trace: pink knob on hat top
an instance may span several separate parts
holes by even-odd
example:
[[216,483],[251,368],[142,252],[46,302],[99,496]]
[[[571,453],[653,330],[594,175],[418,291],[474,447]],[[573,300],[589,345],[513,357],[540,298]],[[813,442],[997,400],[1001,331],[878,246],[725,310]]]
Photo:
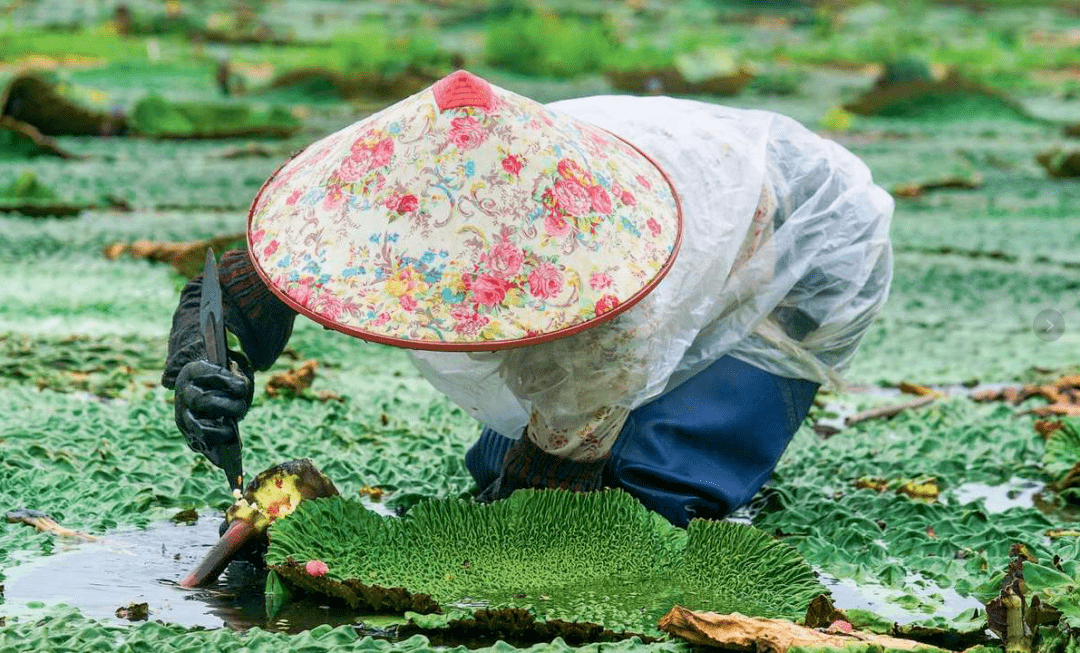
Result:
[[488,82],[464,70],[458,70],[435,83],[432,87],[436,102],[441,111],[454,108],[473,106],[486,109],[491,107],[493,96],[490,86]]

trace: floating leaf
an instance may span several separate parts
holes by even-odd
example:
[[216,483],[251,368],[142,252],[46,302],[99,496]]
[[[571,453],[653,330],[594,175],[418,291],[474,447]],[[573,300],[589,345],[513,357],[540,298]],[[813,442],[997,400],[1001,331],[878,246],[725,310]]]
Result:
[[116,260],[126,254],[136,258],[171,264],[179,273],[189,278],[201,274],[207,248],[213,249],[219,255],[226,250],[246,247],[245,233],[223,235],[201,240],[181,242],[165,242],[140,240],[130,243],[112,243],[103,249],[104,256],[111,260]]
[[1068,627],[1072,629],[1080,628],[1080,562],[1077,558],[1080,554],[1080,541],[1074,541],[1066,555],[1048,565],[1027,561],[1023,563],[1023,576],[1024,584],[1029,595],[1038,598],[1040,603],[1050,606],[1060,613]]
[[202,103],[195,102],[171,103],[156,95],[152,95],[138,102],[132,114],[136,132],[143,136],[158,138],[191,139],[210,139],[248,137],[286,138],[296,133],[301,127],[300,121],[285,109],[276,106],[265,112],[240,104]]
[[1063,151],[1058,148],[1036,154],[1036,162],[1043,167],[1051,178],[1073,178],[1080,177],[1080,151]]
[[1080,460],[1080,431],[1075,422],[1067,421],[1058,429],[1052,432],[1047,441],[1043,461],[1047,473],[1058,479],[1068,474]]
[[[582,494],[553,491],[519,491],[509,499],[485,505],[459,500],[433,500],[417,505],[402,519],[381,517],[352,500],[333,498],[302,503],[293,515],[273,525],[267,563],[282,576],[309,591],[337,597],[353,605],[385,610],[428,612],[462,607],[474,618],[480,609],[496,612],[523,610],[540,621],[594,624],[609,631],[659,636],[655,621],[677,601],[704,609],[744,612],[769,617],[800,618],[813,597],[826,592],[796,551],[754,527],[722,522],[694,520],[686,531],[673,527],[622,491]],[[324,560],[329,573],[316,579],[303,571],[307,561]]]
[[992,89],[952,76],[940,80],[914,79],[876,86],[842,108],[857,115],[930,120],[943,122],[986,118],[1005,120],[1029,121],[1033,120],[1021,104]]
[[901,650],[906,651],[941,651],[942,649],[915,641],[857,631],[846,632],[840,628],[830,632],[824,632],[783,620],[748,617],[738,613],[720,614],[713,612],[696,612],[677,605],[660,620],[660,628],[693,644],[742,651],[755,651],[761,653],[785,653],[792,651],[827,649],[839,649],[853,653],[859,651]]
[[317,360],[311,359],[303,363],[299,366],[273,375],[268,381],[265,389],[268,396],[275,397],[281,394],[291,397],[301,396],[302,392],[310,387],[316,376]]
[[42,156],[51,156],[66,159],[75,159],[74,155],[61,148],[53,138],[44,135],[33,126],[19,121],[9,116],[0,116],[0,159],[27,158]]

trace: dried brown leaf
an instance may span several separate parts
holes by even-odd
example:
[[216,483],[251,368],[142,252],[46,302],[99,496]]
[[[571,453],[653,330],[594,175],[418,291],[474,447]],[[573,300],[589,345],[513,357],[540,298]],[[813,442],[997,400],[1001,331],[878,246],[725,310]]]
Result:
[[855,488],[860,489],[869,489],[877,492],[881,492],[885,490],[888,484],[886,479],[868,477],[864,477],[856,480],[854,483]]
[[901,381],[898,388],[902,393],[920,396],[931,395],[942,396],[942,393],[929,387],[916,383],[905,381]]
[[364,485],[366,486],[361,487],[358,492],[361,497],[369,497],[371,501],[376,502],[380,501],[383,497],[385,490],[379,487],[373,487]]
[[1000,401],[1003,397],[1003,393],[1001,390],[993,389],[986,389],[971,393],[970,398],[974,401],[979,402]]
[[1046,441],[1052,434],[1064,425],[1061,421],[1050,419],[1039,419],[1034,422],[1034,427],[1037,433]]
[[921,407],[929,404],[936,400],[940,395],[924,395],[901,403],[867,410],[847,417],[844,423],[849,426],[860,422],[877,419],[891,418],[907,410]]
[[913,479],[906,482],[897,490],[901,493],[915,499],[931,501],[936,501],[940,493],[940,490],[936,478],[927,478],[925,479]]
[[859,631],[827,633],[783,620],[747,617],[738,613],[720,614],[709,612],[694,612],[676,604],[658,623],[660,629],[693,644],[742,651],[755,651],[759,653],[786,653],[792,646],[840,648],[854,644],[874,645],[886,649],[940,651],[935,647],[914,641]]
[[1050,529],[1044,532],[1046,536],[1051,539],[1057,539],[1069,537],[1080,537],[1080,530],[1072,529]]
[[266,392],[270,397],[275,397],[284,392],[294,396],[299,394],[304,390],[310,387],[316,375],[317,361],[313,359],[303,362],[300,366],[283,372],[275,374],[270,378],[266,386]]
[[1080,404],[1051,404],[1049,405],[1024,411],[1025,414],[1031,414],[1038,417],[1071,416],[1076,416],[1080,415]]
[[111,260],[116,260],[122,255],[127,254],[133,257],[171,264],[178,272],[190,278],[195,276],[201,272],[204,264],[206,251],[209,247],[219,254],[229,245],[244,241],[245,235],[241,233],[222,236],[198,241],[176,242],[164,242],[141,240],[130,243],[113,243],[103,249],[104,256]]
[[807,609],[807,613],[803,621],[803,625],[809,628],[823,628],[829,626],[837,621],[848,621],[847,616],[841,611],[836,609],[828,596],[821,594],[812,600]]

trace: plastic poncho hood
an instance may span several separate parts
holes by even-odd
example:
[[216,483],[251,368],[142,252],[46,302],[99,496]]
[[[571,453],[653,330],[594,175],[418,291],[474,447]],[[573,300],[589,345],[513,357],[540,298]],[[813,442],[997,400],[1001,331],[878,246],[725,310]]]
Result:
[[588,430],[609,407],[633,409],[669,391],[726,354],[774,374],[835,387],[863,335],[885,302],[893,272],[888,231],[894,204],[860,160],[838,144],[814,134],[794,120],[770,112],[742,110],[687,100],[606,96],[556,102],[550,108],[598,126],[630,141],[663,168],[680,196],[685,230],[678,259],[656,288],[624,314],[580,333],[527,348],[484,353],[411,352],[418,369],[436,386],[483,423],[506,436],[517,437],[536,416],[551,429]]
[[248,231],[249,254],[264,281],[288,306],[330,328],[365,339],[415,349],[478,351],[526,345],[574,334],[616,316],[646,296],[670,268],[679,248],[682,227],[679,201],[663,172],[634,146],[604,130],[459,71],[419,93],[312,144],[280,168],[265,184],[250,209]]

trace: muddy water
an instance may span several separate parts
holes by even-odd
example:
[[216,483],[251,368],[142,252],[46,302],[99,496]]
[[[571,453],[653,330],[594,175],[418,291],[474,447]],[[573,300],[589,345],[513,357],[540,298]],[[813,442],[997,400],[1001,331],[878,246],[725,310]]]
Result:
[[176,583],[193,568],[218,538],[219,517],[203,513],[194,525],[156,524],[146,529],[109,533],[105,542],[59,544],[53,554],[31,560],[7,569],[4,612],[12,616],[43,605],[67,604],[79,608],[85,616],[108,622],[123,623],[115,614],[118,608],[134,603],[148,603],[150,619],[191,627],[247,629],[255,626],[274,631],[297,632],[322,624],[340,625],[364,622],[370,625],[377,621],[339,606],[329,606],[317,600],[293,596],[275,615],[268,615],[264,595],[266,572],[242,562],[234,562],[212,586],[191,591],[180,587]]

